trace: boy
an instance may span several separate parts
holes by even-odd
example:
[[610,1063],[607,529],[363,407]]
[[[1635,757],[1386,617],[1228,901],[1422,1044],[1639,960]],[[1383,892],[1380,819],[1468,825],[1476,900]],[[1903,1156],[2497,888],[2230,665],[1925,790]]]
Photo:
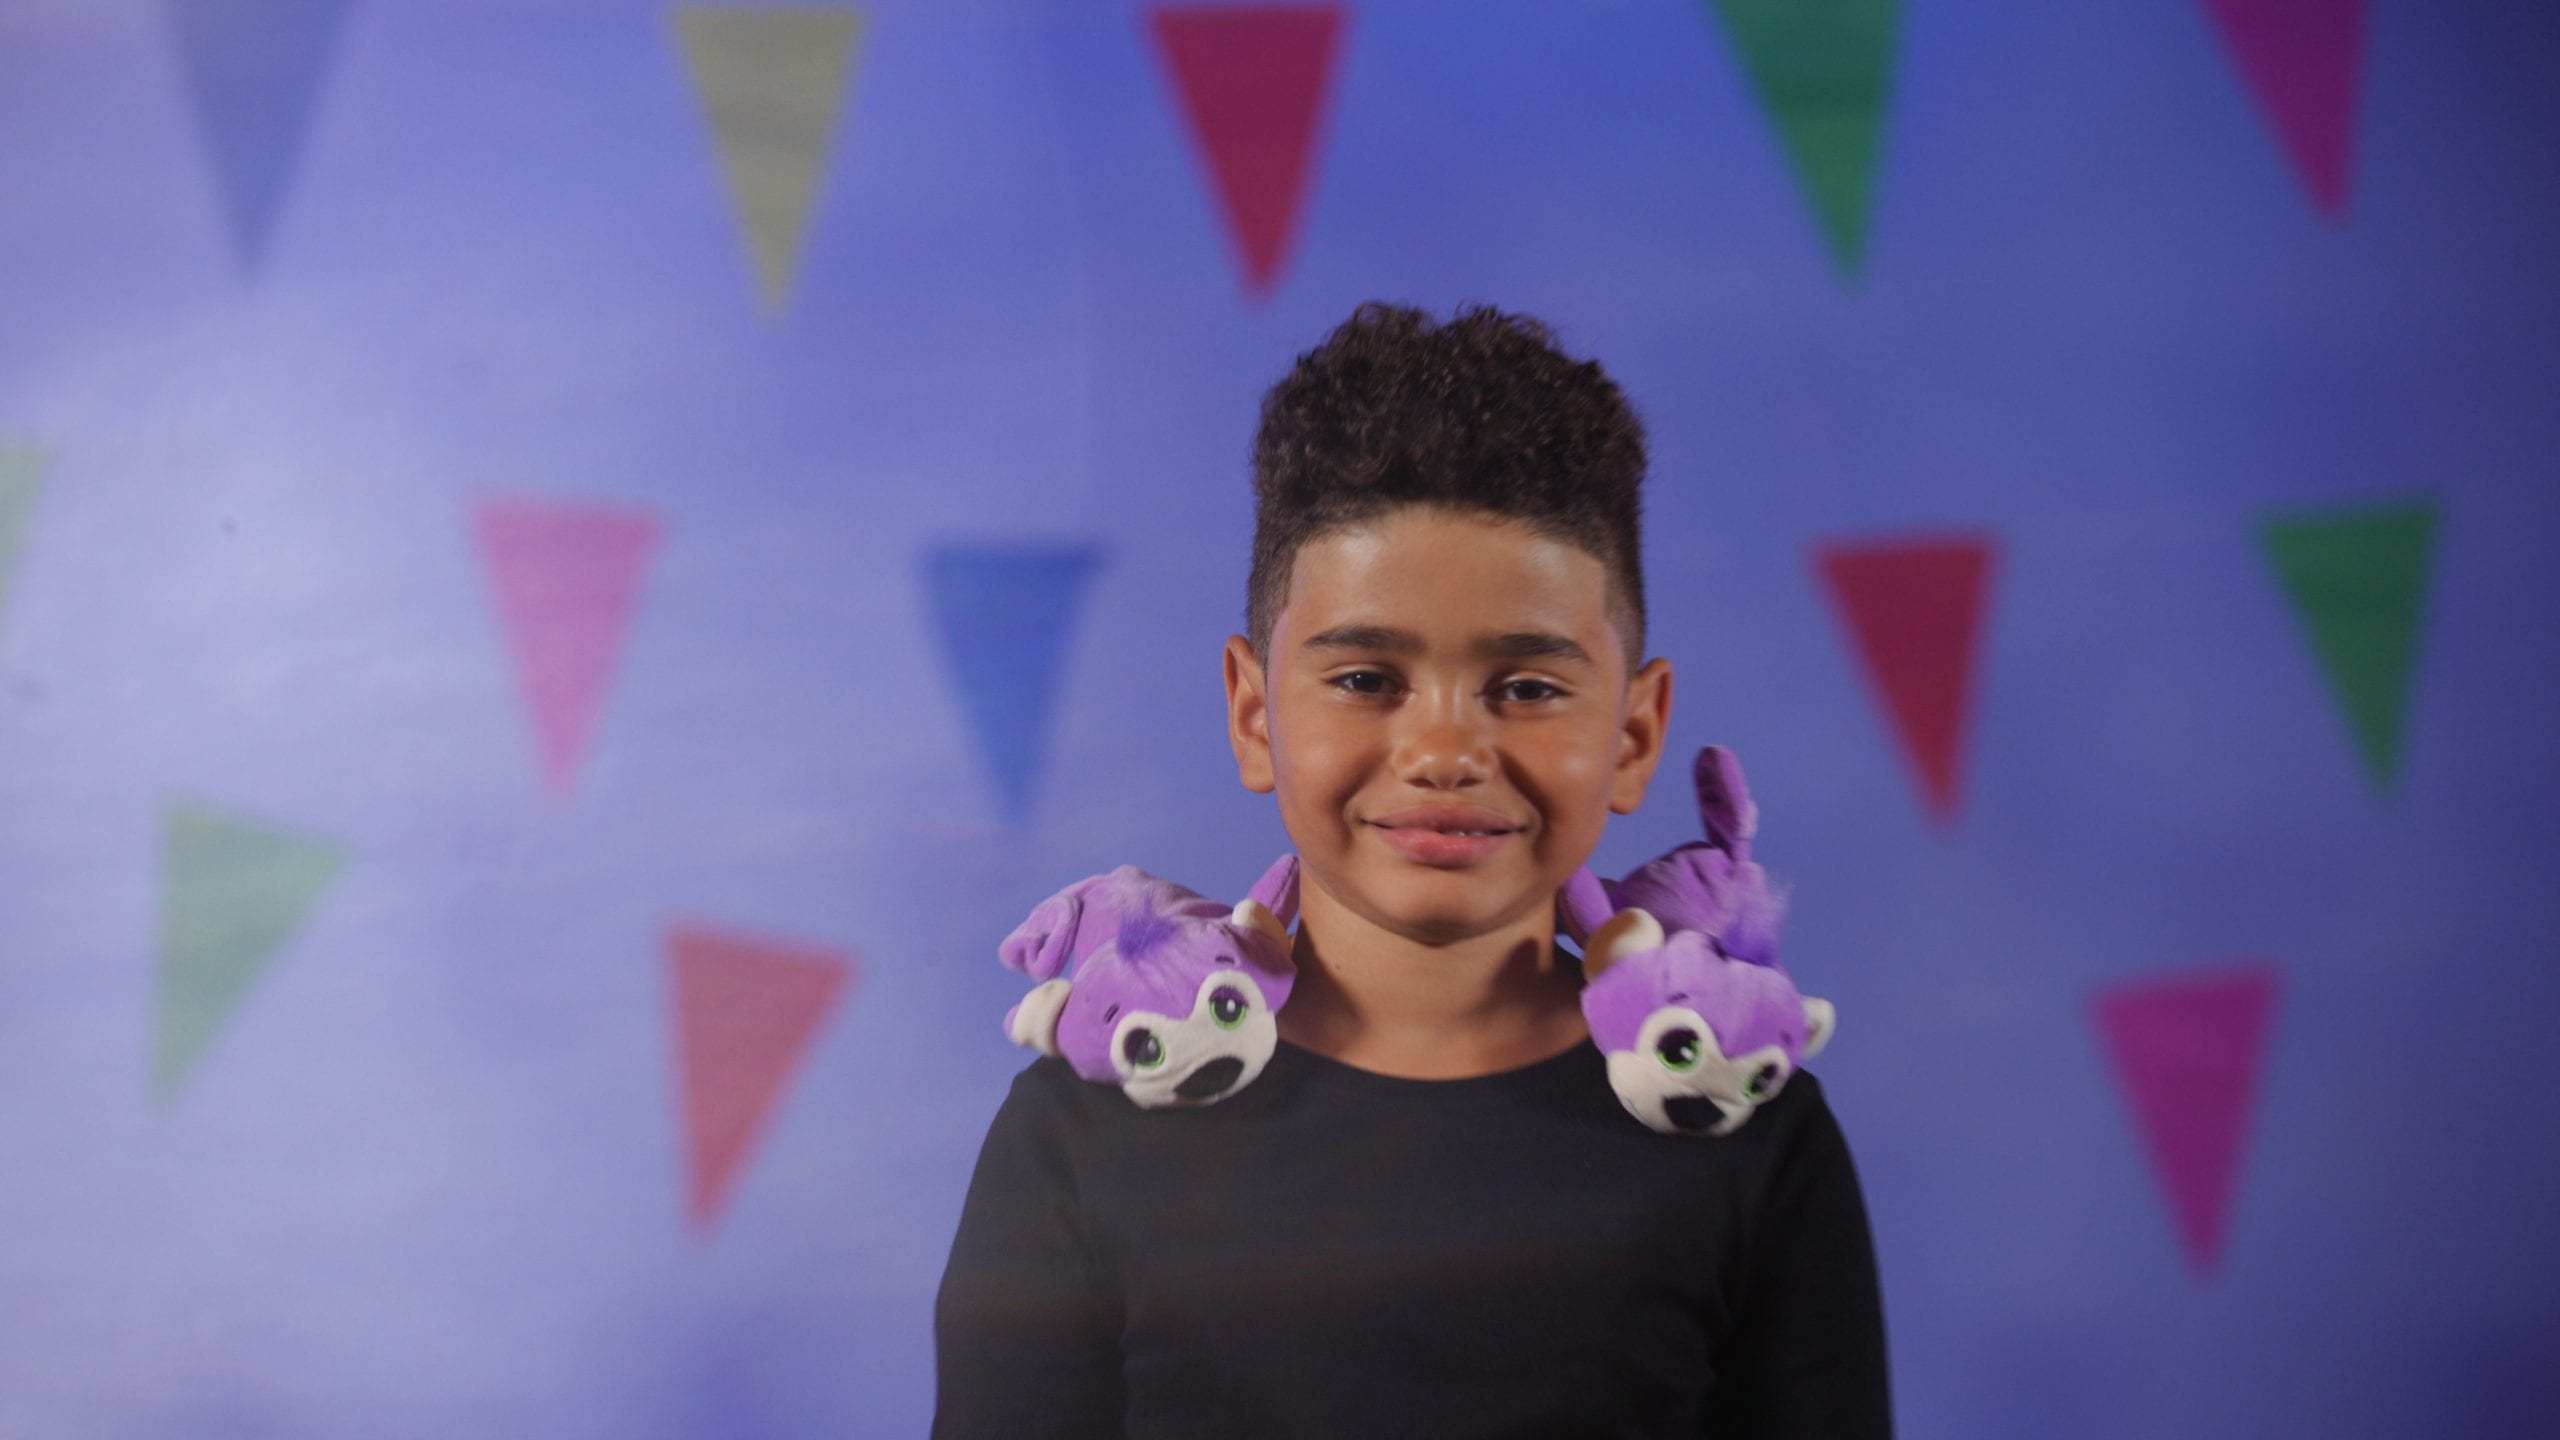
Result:
[[1047,1057],[1026,1068],[990,1127],[937,1303],[938,1437],[1814,1437],[1861,1440],[1890,1435],[1882,1324],[1866,1216],[1847,1148],[1812,1076],[1801,1075],[1739,1132],[1715,1139],[1656,1135],[1623,1112],[1581,1020],[1578,964],[1554,943],[1554,892],[1592,852],[1607,814],[1634,810],[1661,755],[1672,679],[1664,659],[1641,663],[1644,613],[1637,535],[1643,432],[1600,367],[1561,356],[1537,322],[1476,308],[1441,326],[1417,311],[1365,305],[1267,394],[1254,453],[1257,523],[1245,634],[1224,651],[1230,736],[1245,787],[1274,795],[1302,867],[1296,979],[1273,1058],[1252,1085],[1210,1107],[1147,1111]]

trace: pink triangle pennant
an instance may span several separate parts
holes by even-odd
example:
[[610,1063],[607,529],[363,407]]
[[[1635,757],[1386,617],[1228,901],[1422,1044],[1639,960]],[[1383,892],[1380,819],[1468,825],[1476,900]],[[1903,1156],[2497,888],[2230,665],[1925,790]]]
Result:
[[1853,638],[1870,683],[1880,695],[1936,820],[1951,821],[1958,804],[1960,764],[1970,709],[1975,658],[1995,548],[1989,538],[1960,538],[1817,547],[1816,563],[1834,603]]
[[2229,1208],[2250,1118],[2277,989],[2277,973],[2272,961],[2250,960],[2202,973],[2141,980],[2102,990],[2092,1002],[2094,1020],[2152,1164],[2191,1269],[2203,1276],[2218,1268]]
[[1270,292],[1294,235],[1343,23],[1340,6],[1312,6],[1164,8],[1151,15],[1154,35],[1193,135],[1215,182],[1232,239],[1242,255],[1249,291],[1258,298]]
[[668,934],[689,1180],[689,1216],[698,1232],[712,1229],[739,1170],[759,1139],[792,1072],[854,970],[850,955],[679,924]]
[[645,570],[658,538],[658,521],[645,511],[521,499],[480,501],[473,517],[522,692],[530,712],[548,791],[559,796],[571,789],[616,667]]
[[2351,143],[2365,15],[2365,0],[2201,0],[2319,210],[2332,219],[2342,216],[2346,207]]

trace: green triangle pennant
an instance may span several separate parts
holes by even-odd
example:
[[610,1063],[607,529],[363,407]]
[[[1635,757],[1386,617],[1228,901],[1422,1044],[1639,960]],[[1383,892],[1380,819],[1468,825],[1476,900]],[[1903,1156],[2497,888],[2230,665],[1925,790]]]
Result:
[[165,815],[165,866],[154,1078],[155,1097],[164,1104],[171,1100],[202,1054],[335,876],[342,862],[334,848],[314,838],[193,805],[172,804]]
[[680,8],[674,14],[680,48],[716,145],[733,203],[747,236],[766,312],[777,315],[789,302],[808,222],[846,90],[863,21],[859,12],[845,8],[702,8]]
[[2432,500],[2378,507],[2281,516],[2261,522],[2259,539],[2304,628],[2371,776],[2385,790],[2395,781],[2421,622],[2422,602],[2439,510]]
[[42,482],[46,457],[42,451],[28,446],[0,445],[0,622],[5,622],[11,578]]
[[1708,0],[1721,21],[1811,203],[1843,276],[1856,276],[1861,266],[1892,56],[1897,0]]

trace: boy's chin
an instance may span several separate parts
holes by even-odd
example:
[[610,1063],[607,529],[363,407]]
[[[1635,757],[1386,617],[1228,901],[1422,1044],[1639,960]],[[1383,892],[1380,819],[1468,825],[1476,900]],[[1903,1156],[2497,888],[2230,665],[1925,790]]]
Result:
[[1530,893],[1513,884],[1496,888],[1480,877],[1437,876],[1381,886],[1370,919],[1410,941],[1436,946],[1460,943],[1517,926],[1525,918],[1552,904],[1552,890]]

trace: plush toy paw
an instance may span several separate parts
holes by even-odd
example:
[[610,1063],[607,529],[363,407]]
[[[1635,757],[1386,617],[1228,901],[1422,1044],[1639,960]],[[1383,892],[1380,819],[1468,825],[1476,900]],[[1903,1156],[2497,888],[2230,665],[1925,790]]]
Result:
[[1295,979],[1288,928],[1296,910],[1297,866],[1293,855],[1275,862],[1246,898],[1230,908],[1128,866],[1079,882],[1040,904],[999,948],[1003,962],[1041,982],[1004,1017],[1005,1033],[1018,1045],[1063,1058],[1085,1079],[1118,1085],[1133,1102],[1148,1108],[1204,1104],[1232,1095],[1258,1076],[1277,1046],[1276,1016]]
[[1777,896],[1748,851],[1757,816],[1731,752],[1712,746],[1701,752],[1695,773],[1706,842],[1685,845],[1610,886],[1586,870],[1577,871],[1559,895],[1559,921],[1584,946],[1582,1007],[1594,1041],[1605,1054],[1612,1088],[1631,1115],[1655,1130],[1674,1134],[1729,1135],[1780,1091],[1793,1073],[1828,1042],[1837,1022],[1830,1002],[1801,995],[1776,960]]

